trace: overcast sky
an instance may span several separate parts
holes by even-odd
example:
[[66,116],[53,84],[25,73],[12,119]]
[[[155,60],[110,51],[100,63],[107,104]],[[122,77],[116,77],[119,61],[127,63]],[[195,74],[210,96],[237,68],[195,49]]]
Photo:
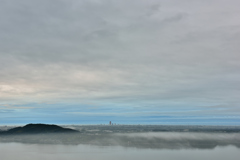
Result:
[[240,124],[240,19],[239,0],[108,0],[0,0],[0,124],[36,123],[72,123],[89,124],[107,123],[111,120],[116,123],[147,124],[179,123],[184,124]]

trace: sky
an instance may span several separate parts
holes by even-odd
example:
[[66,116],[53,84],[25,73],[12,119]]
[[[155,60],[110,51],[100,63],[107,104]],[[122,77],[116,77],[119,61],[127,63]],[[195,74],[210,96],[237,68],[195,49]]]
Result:
[[0,0],[0,125],[9,124],[44,123],[67,124],[106,124],[110,121],[117,124],[161,124],[214,125],[240,125],[240,19],[239,0],[147,0],[43,0],[39,1],[27,0]]

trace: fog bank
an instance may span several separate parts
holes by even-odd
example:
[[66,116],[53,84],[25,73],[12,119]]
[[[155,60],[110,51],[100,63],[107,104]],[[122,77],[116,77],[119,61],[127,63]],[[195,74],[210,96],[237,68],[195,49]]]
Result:
[[234,160],[238,160],[240,155],[239,149],[235,148],[231,146],[227,147],[218,147],[213,150],[171,150],[163,149],[165,150],[145,149],[140,149],[116,147],[99,147],[87,145],[78,145],[74,146],[70,145],[56,145],[32,144],[6,143],[0,143],[0,153],[1,159],[6,160],[33,160],[31,159],[38,160],[67,160],[65,159],[72,160],[80,159],[87,160],[108,160],[112,159],[117,160],[130,160],[134,159],[141,160],[153,160],[161,158],[161,159],[176,160],[176,159],[181,160],[191,159],[198,160],[206,159],[217,160],[224,160],[228,159]]

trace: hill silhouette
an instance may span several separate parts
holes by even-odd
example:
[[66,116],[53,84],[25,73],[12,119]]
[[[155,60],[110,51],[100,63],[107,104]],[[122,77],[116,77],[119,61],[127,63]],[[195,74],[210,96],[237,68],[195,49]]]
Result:
[[10,129],[9,130],[0,132],[0,134],[31,134],[54,133],[70,133],[79,132],[76,130],[71,129],[67,128],[64,128],[56,125],[42,124],[28,124],[22,127],[18,127]]

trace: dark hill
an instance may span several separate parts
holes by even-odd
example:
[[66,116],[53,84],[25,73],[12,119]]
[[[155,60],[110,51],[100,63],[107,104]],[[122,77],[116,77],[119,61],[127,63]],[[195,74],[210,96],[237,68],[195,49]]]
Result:
[[40,124],[28,124],[22,127],[18,127],[10,129],[7,131],[0,132],[0,134],[31,134],[48,133],[70,133],[79,132],[77,131],[72,129],[66,128],[61,127],[56,125]]

